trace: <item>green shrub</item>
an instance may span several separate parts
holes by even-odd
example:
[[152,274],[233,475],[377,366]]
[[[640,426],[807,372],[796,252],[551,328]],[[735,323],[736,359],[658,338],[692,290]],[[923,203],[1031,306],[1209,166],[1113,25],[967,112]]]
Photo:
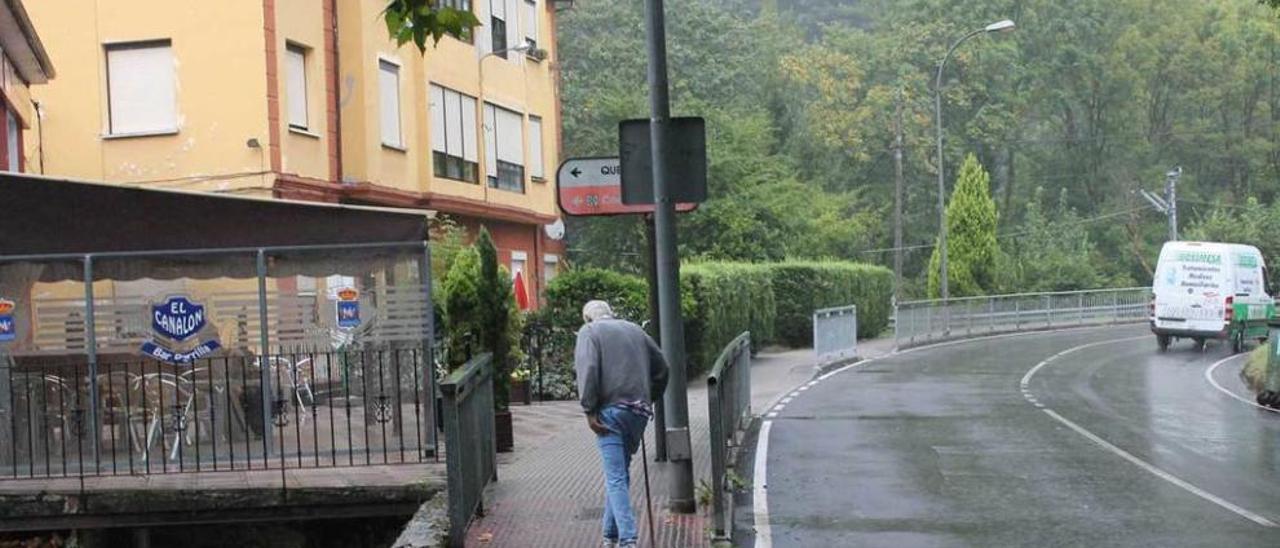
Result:
[[577,332],[582,324],[581,308],[588,300],[599,299],[609,302],[619,317],[639,323],[647,318],[647,286],[645,281],[638,277],[601,269],[585,269],[565,271],[551,281],[546,288],[546,304],[533,314],[527,325],[531,328],[545,330],[543,346],[544,395],[555,399],[572,398],[576,394],[575,377],[573,370],[573,353]]
[[772,341],[774,337],[775,311],[776,306],[770,271],[766,266],[743,263],[698,263],[682,267],[682,274],[686,293],[692,298],[693,306],[685,318],[685,337],[691,377],[709,371],[721,349],[744,331],[752,332],[753,346],[757,348]]
[[833,262],[786,262],[767,265],[771,272],[776,304],[776,337],[778,342],[793,347],[808,347],[812,345],[812,313],[819,309],[853,304],[857,305],[858,337],[870,338],[878,335],[886,328],[891,307],[892,273],[884,267],[857,263]]
[[1269,354],[1270,346],[1269,342],[1261,345],[1250,352],[1245,365],[1241,373],[1243,378],[1250,389],[1255,393],[1260,392],[1263,388],[1265,384],[1266,366]]

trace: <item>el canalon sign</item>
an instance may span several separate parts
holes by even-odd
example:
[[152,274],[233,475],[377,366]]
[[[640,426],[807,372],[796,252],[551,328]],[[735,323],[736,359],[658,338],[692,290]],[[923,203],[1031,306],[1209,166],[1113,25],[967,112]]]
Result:
[[6,299],[0,296],[0,342],[10,342],[16,340],[17,330],[13,312],[16,307],[16,303],[12,300]]
[[144,343],[140,349],[143,354],[163,362],[178,365],[190,364],[195,360],[209,355],[221,347],[216,337],[201,341],[198,336],[208,325],[205,306],[184,295],[168,296],[164,301],[151,305],[150,310],[153,339]]

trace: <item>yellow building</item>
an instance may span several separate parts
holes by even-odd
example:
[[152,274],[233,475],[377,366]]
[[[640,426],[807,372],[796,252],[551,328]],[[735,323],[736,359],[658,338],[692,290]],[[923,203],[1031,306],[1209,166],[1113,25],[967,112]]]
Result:
[[32,92],[42,111],[43,149],[38,155],[46,174],[134,185],[271,196],[282,198],[432,209],[453,217],[472,230],[485,225],[493,234],[502,258],[512,269],[522,271],[532,292],[540,290],[560,259],[562,246],[547,236],[544,226],[558,219],[553,172],[559,161],[560,124],[552,0],[442,0],[449,5],[472,10],[484,24],[468,42],[447,37],[423,56],[412,44],[396,47],[380,15],[386,0],[274,0],[222,2],[155,0],[43,0],[29,6],[35,27],[44,33],[50,57],[59,62],[59,80]]
[[[0,3],[0,100],[0,171],[27,172],[38,167],[40,144],[35,104],[32,100],[30,85],[45,84],[54,76],[53,66],[41,40],[28,15],[21,0],[8,0]],[[31,160],[34,153],[36,162],[34,166]],[[30,138],[34,132],[36,139]]]

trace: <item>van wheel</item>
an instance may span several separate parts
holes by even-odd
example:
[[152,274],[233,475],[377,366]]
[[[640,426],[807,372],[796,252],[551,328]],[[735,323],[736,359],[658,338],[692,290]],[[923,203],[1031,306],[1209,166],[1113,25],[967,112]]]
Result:
[[1159,350],[1163,352],[1167,351],[1170,345],[1171,341],[1171,336],[1167,335],[1157,335],[1157,342]]

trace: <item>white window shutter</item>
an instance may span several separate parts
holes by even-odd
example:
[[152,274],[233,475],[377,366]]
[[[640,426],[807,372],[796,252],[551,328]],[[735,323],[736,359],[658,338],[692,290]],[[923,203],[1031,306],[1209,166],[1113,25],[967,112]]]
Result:
[[541,178],[545,177],[542,138],[542,122],[541,118],[534,116],[529,116],[529,164],[531,176]]
[[538,40],[538,7],[537,3],[526,0],[524,3],[525,8],[523,22],[525,38],[536,43]]
[[496,138],[497,127],[496,110],[494,106],[486,103],[484,106],[484,136],[486,149],[485,156],[486,175],[493,177],[497,177],[497,161],[499,154]]
[[446,89],[444,93],[445,101],[445,115],[446,153],[451,156],[461,157],[463,152],[463,126],[461,108],[463,97],[457,92]]
[[123,134],[168,131],[177,130],[176,96],[172,48],[166,43],[161,45],[142,47],[125,47],[108,49],[107,56],[109,87],[109,134]]
[[286,99],[288,103],[288,125],[304,129],[308,128],[308,110],[305,59],[305,52],[299,48],[290,47],[286,48]]
[[523,166],[523,132],[521,115],[507,110],[498,109],[497,114],[497,139],[498,159],[509,163]]
[[501,2],[505,2],[507,6],[505,21],[506,21],[506,36],[508,48],[515,48],[523,43],[520,38],[520,26],[518,21],[520,12],[518,6],[522,0],[495,0]]
[[432,150],[438,152],[447,152],[446,146],[445,113],[445,96],[444,89],[436,85],[430,85],[430,108],[431,124],[430,129],[431,133],[430,137],[432,144]]
[[466,96],[461,96],[461,102],[462,154],[463,159],[469,162],[478,162],[477,141],[477,133],[476,100]]
[[402,145],[399,87],[399,66],[380,59],[379,66],[380,114],[382,143],[398,147]]

